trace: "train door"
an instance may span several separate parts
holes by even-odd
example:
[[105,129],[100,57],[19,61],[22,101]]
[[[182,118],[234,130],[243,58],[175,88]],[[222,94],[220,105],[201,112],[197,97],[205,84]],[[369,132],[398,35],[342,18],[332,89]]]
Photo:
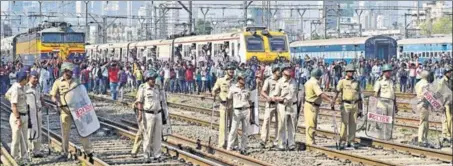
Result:
[[380,42],[376,42],[376,45],[375,45],[377,53],[376,51],[376,58],[379,59],[390,60],[389,49],[389,44],[385,42],[385,43]]

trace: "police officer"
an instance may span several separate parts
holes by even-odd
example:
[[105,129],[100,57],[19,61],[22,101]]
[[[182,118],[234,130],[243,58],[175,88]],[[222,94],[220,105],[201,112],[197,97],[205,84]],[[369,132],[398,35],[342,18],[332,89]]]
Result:
[[12,133],[11,151],[11,155],[15,160],[20,162],[26,160],[23,158],[27,152],[26,151],[27,146],[25,141],[27,138],[26,134],[28,126],[28,120],[27,109],[25,99],[26,101],[26,96],[25,87],[28,81],[27,73],[23,71],[19,71],[16,75],[17,82],[12,85],[8,91],[5,96],[10,101],[11,105],[12,112],[10,116],[9,122],[11,127]]
[[[80,84],[77,79],[73,78],[72,70],[74,69],[74,65],[69,62],[63,62],[61,66],[61,71],[63,72],[62,76],[55,81],[50,92],[52,99],[57,105],[61,110],[60,115],[61,124],[62,128],[62,154],[59,159],[62,160],[66,160],[68,156],[69,136],[71,129],[72,122],[72,118],[71,113],[67,105],[65,98],[65,94],[70,90]],[[80,137],[80,142],[82,145],[85,152],[89,158],[90,162],[92,161],[92,147],[90,142],[88,138]]]
[[[292,67],[288,64],[283,64],[281,67],[282,77],[278,80],[273,100],[278,102],[277,110],[278,112],[278,148],[281,150],[285,150],[287,147],[290,151],[295,149],[295,133],[297,121],[297,96],[296,81],[291,78],[291,73]],[[288,147],[285,146],[287,143]]]
[[[344,144],[346,141],[349,148],[354,140],[356,131],[356,127],[357,115],[360,114],[358,110],[362,111],[361,110],[362,103],[361,96],[361,91],[360,84],[354,77],[355,68],[353,64],[349,64],[345,69],[346,75],[344,79],[340,80],[336,88],[336,94],[334,100],[335,102],[339,94],[341,94],[340,100],[341,102],[341,114],[342,120],[340,134],[340,144],[339,148],[344,150]],[[358,147],[354,142],[352,147],[356,148]]]
[[[270,126],[272,117],[278,117],[277,108],[277,103],[272,99],[276,93],[276,87],[278,80],[280,77],[280,69],[279,65],[276,64],[272,66],[272,71],[273,75],[265,80],[261,91],[261,95],[266,99],[265,110],[263,125],[261,131],[261,141],[263,141],[259,144],[264,148],[269,138]],[[277,132],[278,128],[278,125],[274,125],[275,127],[274,131],[276,140],[275,139],[274,144],[278,142]]]
[[[32,124],[38,126],[38,130],[36,134],[35,139],[32,140],[28,139],[30,140],[29,145],[29,152],[31,152],[34,158],[35,157],[43,157],[40,150],[41,146],[41,138],[42,131],[41,127],[42,123],[42,111],[41,113],[42,106],[41,99],[42,101],[40,89],[41,91],[41,87],[39,84],[39,73],[33,70],[30,74],[30,79],[27,85],[26,86],[27,90],[25,91],[28,93],[33,93],[35,98],[36,104],[36,109],[32,110],[30,108],[30,111],[36,111],[35,115],[37,115],[37,124]],[[34,136],[31,133],[30,136]]]
[[228,130],[227,127],[228,126],[227,121],[231,121],[232,117],[231,112],[232,114],[231,107],[231,99],[228,99],[227,97],[229,89],[231,86],[231,82],[233,78],[235,69],[236,69],[235,65],[231,63],[230,63],[226,65],[225,70],[227,70],[227,72],[225,76],[221,78],[217,79],[212,92],[214,97],[218,94],[221,101],[220,102],[220,106],[219,111],[220,113],[218,141],[218,147],[220,148],[224,148],[226,147],[226,143],[225,143],[227,135]]
[[248,133],[246,132],[250,122],[250,116],[251,96],[249,88],[246,87],[245,76],[245,72],[238,72],[237,77],[237,83],[230,87],[227,98],[232,100],[233,111],[232,116],[232,124],[231,129],[228,136],[227,150],[232,150],[233,146],[236,141],[238,135],[237,131],[240,124],[243,132],[242,132],[240,145],[239,148],[241,154],[246,154],[246,151],[248,139]]
[[428,146],[427,142],[427,138],[429,129],[429,113],[432,109],[432,107],[429,103],[425,102],[423,93],[425,88],[429,85],[428,79],[429,75],[429,71],[423,70],[420,75],[421,76],[421,80],[415,85],[415,90],[418,99],[417,108],[420,112],[420,124],[418,132],[418,142],[419,146],[426,147]]
[[149,163],[152,159],[155,160],[159,160],[161,156],[162,132],[162,125],[163,125],[161,100],[160,96],[165,95],[162,88],[156,84],[156,79],[158,75],[156,71],[151,69],[145,74],[145,78],[147,82],[141,86],[140,91],[137,92],[136,100],[135,102],[137,105],[139,111],[138,115],[138,119],[139,123],[143,123],[143,148],[145,161]]
[[[131,152],[131,156],[134,158],[136,158],[138,152],[143,140],[143,132],[144,126],[142,122],[141,121],[142,116],[140,111],[138,109],[137,102],[135,105],[135,111],[137,118],[138,124],[138,128],[139,128],[135,136],[133,147]],[[139,84],[138,92],[142,91],[145,86],[146,82],[140,85]]]
[[[382,109],[383,114],[392,116],[394,111],[398,112],[395,95],[395,85],[391,78],[393,69],[391,65],[387,64],[385,64],[382,68],[382,75],[376,82],[374,86],[374,94],[378,99],[377,106],[381,111]],[[391,125],[387,124],[384,124],[379,135],[379,138],[384,139],[390,139],[389,137],[392,130]]]
[[319,68],[316,68],[311,71],[311,76],[309,80],[305,83],[304,87],[305,91],[304,104],[304,112],[306,131],[306,143],[310,145],[315,144],[314,134],[317,127],[317,118],[319,110],[320,105],[323,100],[327,100],[333,106],[335,101],[332,99],[321,90],[320,83],[320,78],[323,73]]
[[[445,113],[446,117],[444,118],[442,128],[443,126],[443,133],[444,139],[442,140],[448,142],[452,143],[451,137],[452,131],[451,132],[452,120],[451,103],[446,103],[445,106]],[[453,68],[451,65],[447,65],[449,66],[446,66],[444,75],[442,79],[441,79],[439,83],[447,86],[450,90],[453,90],[452,80],[451,77],[453,69]]]

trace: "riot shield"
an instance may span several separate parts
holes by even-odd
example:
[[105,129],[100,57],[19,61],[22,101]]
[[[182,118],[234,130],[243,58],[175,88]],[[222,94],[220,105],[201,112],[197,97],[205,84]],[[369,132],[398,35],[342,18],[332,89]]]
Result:
[[27,107],[29,115],[29,121],[28,138],[29,140],[33,140],[38,139],[40,135],[39,133],[39,129],[41,126],[41,125],[38,121],[38,110],[36,100],[37,100],[35,95],[33,91],[32,90],[28,90],[26,93],[26,99]]
[[384,140],[390,140],[392,137],[394,121],[394,111],[395,113],[394,101],[390,99],[376,97],[370,96],[367,101],[367,105],[365,113],[366,119],[366,125],[365,134],[370,137],[379,139]]
[[248,126],[247,131],[248,135],[254,135],[259,133],[259,102],[258,104],[259,100],[258,91],[259,90],[255,89],[251,91],[250,96],[251,94],[251,99],[253,103],[254,104],[253,109],[250,110],[250,118],[251,118],[250,122],[251,122]]
[[452,91],[444,84],[438,83],[440,82],[436,82],[433,84],[429,85],[423,89],[423,102],[424,102],[432,106],[434,112],[435,111],[443,111],[446,104],[451,102],[452,100]]
[[167,99],[166,94],[164,90],[161,90],[161,91],[163,95],[159,96],[161,97],[161,106],[163,111],[162,114],[162,121],[165,122],[162,126],[162,135],[164,136],[171,135],[172,133],[171,122],[169,116],[167,101]]
[[100,127],[99,121],[94,110],[94,107],[91,101],[85,88],[81,83],[64,94],[64,99],[71,114],[78,133],[82,137],[86,137],[97,131]]

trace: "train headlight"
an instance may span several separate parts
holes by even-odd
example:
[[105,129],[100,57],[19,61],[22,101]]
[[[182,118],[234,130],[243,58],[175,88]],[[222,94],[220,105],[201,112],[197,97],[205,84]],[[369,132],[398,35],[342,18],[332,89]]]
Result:
[[269,35],[269,31],[266,29],[265,29],[261,31],[261,34],[264,35]]

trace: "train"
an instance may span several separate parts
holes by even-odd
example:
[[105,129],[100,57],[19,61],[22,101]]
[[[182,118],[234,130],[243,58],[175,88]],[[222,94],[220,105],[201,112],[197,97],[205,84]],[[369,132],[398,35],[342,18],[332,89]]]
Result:
[[173,35],[168,39],[131,42],[90,45],[86,46],[87,57],[91,60],[103,61],[114,60],[125,62],[143,62],[151,60],[176,61],[181,60],[188,60],[194,62],[198,62],[205,61],[209,58],[215,62],[222,61],[226,59],[241,62],[246,62],[252,59],[256,59],[262,62],[272,62],[279,58],[290,59],[290,52],[288,39],[286,33],[282,31],[270,31],[263,27],[246,27],[239,32],[207,35]]
[[406,58],[408,59],[412,57],[417,56],[420,64],[429,59],[439,60],[438,59],[442,58],[442,55],[445,55],[451,58],[452,54],[452,36],[443,36],[445,37],[429,38],[404,39],[398,41],[398,58]]
[[331,63],[338,60],[344,60],[348,62],[358,58],[372,59],[376,59],[389,61],[393,58],[410,58],[417,55],[419,63],[431,58],[433,59],[440,58],[442,54],[452,57],[452,36],[439,37],[435,38],[418,38],[397,40],[391,37],[385,36],[374,36],[372,37],[366,37],[346,38],[321,40],[301,41],[297,41],[290,43],[291,55],[292,58],[302,58],[307,55],[310,57],[317,57],[324,58],[325,62],[330,64]]
[[2,56],[5,63],[16,61],[20,62],[24,65],[29,66],[42,61],[52,59],[59,59],[63,61],[69,61],[76,62],[84,60],[86,55],[85,52],[85,34],[81,32],[75,32],[71,25],[65,22],[45,22],[37,27],[29,29],[28,31],[11,37],[5,38],[1,40]]

